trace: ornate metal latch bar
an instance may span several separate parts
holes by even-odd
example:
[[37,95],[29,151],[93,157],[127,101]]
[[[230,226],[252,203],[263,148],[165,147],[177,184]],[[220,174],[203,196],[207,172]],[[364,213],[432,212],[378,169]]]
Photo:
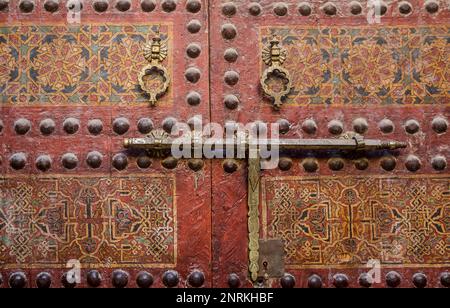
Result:
[[[349,133],[338,139],[259,139],[253,140],[247,137],[240,140],[236,138],[230,140],[226,139],[215,140],[213,143],[207,141],[202,137],[194,135],[180,143],[176,144],[179,150],[186,146],[192,149],[196,149],[203,148],[204,145],[208,145],[213,151],[225,151],[230,148],[244,153],[248,159],[248,220],[249,242],[249,270],[251,281],[256,282],[261,276],[262,271],[265,276],[275,272],[279,272],[279,269],[270,268],[270,264],[266,264],[267,255],[261,259],[260,252],[260,245],[265,243],[260,242],[260,227],[259,198],[261,163],[260,148],[270,149],[276,147],[280,150],[347,151],[359,151],[392,150],[406,148],[407,144],[403,142],[366,139],[362,136],[354,133]],[[163,131],[158,130],[153,132],[148,136],[144,138],[133,138],[124,140],[124,147],[129,148],[144,149],[148,151],[150,155],[159,157],[169,155],[176,139],[174,139],[168,134]],[[276,255],[270,259],[279,260]]]
[[[170,84],[170,76],[166,68],[161,64],[166,58],[168,54],[168,48],[166,43],[162,41],[160,37],[154,37],[151,42],[147,43],[144,47],[144,57],[150,64],[145,66],[138,75],[139,84],[142,90],[149,95],[150,105],[155,106],[158,99],[166,93]],[[155,79],[161,78],[161,80],[157,80]]]

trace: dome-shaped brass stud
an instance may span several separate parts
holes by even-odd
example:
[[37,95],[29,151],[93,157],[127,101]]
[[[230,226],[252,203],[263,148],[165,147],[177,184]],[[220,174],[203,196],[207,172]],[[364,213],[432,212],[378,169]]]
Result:
[[97,151],[93,151],[89,153],[88,153],[86,161],[89,167],[96,169],[100,168],[103,158],[102,154]]
[[353,128],[356,133],[361,134],[365,134],[368,130],[369,126],[367,120],[363,118],[358,118],[353,121]]
[[109,4],[108,0],[95,0],[92,5],[95,11],[99,13],[102,13],[108,10]]
[[426,275],[422,273],[415,273],[413,277],[413,283],[416,288],[424,288],[426,287],[428,283],[428,279]]
[[129,0],[118,0],[116,4],[116,9],[121,12],[125,12],[129,10],[130,10],[131,6],[131,1]]
[[288,6],[284,3],[276,3],[273,8],[274,12],[277,16],[286,16],[288,13]]
[[163,11],[168,13],[172,12],[176,9],[177,5],[176,1],[174,0],[164,0],[162,3],[162,7]]
[[128,159],[126,155],[122,153],[118,153],[120,154],[117,154],[113,157],[112,162],[113,167],[118,170],[121,171],[126,169],[128,164]]
[[308,278],[308,288],[314,289],[318,289],[322,288],[323,284],[321,277],[315,274]]
[[4,128],[4,125],[2,120],[0,120],[0,133],[2,133]]
[[63,155],[61,161],[64,168],[71,170],[77,167],[78,163],[78,159],[76,155],[72,153],[67,153]]
[[22,13],[30,13],[34,10],[35,6],[35,5],[34,1],[28,0],[21,0],[19,3],[19,8]]
[[27,285],[27,278],[24,272],[17,272],[16,273],[12,273],[9,278],[9,287],[15,289],[21,289],[26,287]]
[[351,14],[356,16],[361,14],[363,9],[361,4],[358,2],[354,1],[350,3],[350,10]]
[[153,130],[154,126],[153,122],[151,119],[147,118],[140,118],[137,124],[138,131],[142,134],[148,134]]
[[139,288],[149,288],[153,285],[154,279],[152,275],[149,273],[144,271],[139,273],[136,279],[136,283]]
[[0,0],[0,11],[3,12],[7,11],[9,7],[9,0]]
[[387,4],[383,1],[377,0],[378,1],[374,1],[373,4],[374,7],[377,15],[378,13],[381,17],[382,16],[386,15],[388,8]]
[[341,158],[332,158],[328,161],[328,165],[330,169],[334,171],[338,171],[342,170],[345,166],[345,161]]
[[199,57],[201,53],[201,47],[199,44],[195,43],[192,43],[188,45],[186,49],[186,53],[188,56],[189,57],[194,59]]
[[153,0],[142,0],[141,3],[141,7],[142,11],[147,12],[147,13],[150,12],[154,11],[156,7],[155,1]]
[[317,171],[319,168],[319,164],[317,160],[313,158],[306,158],[302,163],[302,165],[305,171],[309,173],[313,173]]
[[45,272],[41,272],[43,273],[39,273],[36,278],[36,286],[41,289],[47,289],[51,287],[52,282],[52,278],[50,274]]
[[55,130],[56,126],[55,122],[51,119],[45,119],[40,122],[40,126],[39,126],[41,134],[45,136],[51,135]]
[[408,170],[412,172],[416,172],[422,167],[420,159],[417,156],[413,155],[409,155],[406,160],[405,162],[405,166]]
[[239,105],[239,98],[234,95],[227,95],[224,99],[224,103],[226,107],[227,108],[231,110],[235,110]]
[[192,171],[197,172],[201,170],[203,168],[204,164],[203,160],[201,159],[192,159],[188,161],[188,166]]
[[262,11],[262,6],[258,3],[254,2],[250,4],[248,8],[250,15],[254,16],[258,16],[260,15]]
[[203,272],[199,271],[193,271],[188,277],[188,281],[189,285],[195,288],[199,288],[204,285],[205,280],[205,276]]
[[311,135],[316,133],[317,131],[317,125],[315,121],[311,119],[306,119],[302,124],[302,130],[306,133]]
[[236,27],[232,24],[224,24],[221,31],[224,39],[230,40],[234,39],[237,35],[237,31]]
[[298,7],[299,14],[306,17],[306,16],[310,16],[312,13],[312,8],[310,4],[305,2],[301,3],[300,3]]
[[277,123],[279,126],[279,133],[282,134],[287,134],[289,132],[291,125],[291,124],[288,120],[284,119],[281,119],[277,121]]
[[380,164],[382,168],[386,171],[393,171],[396,167],[397,162],[395,158],[396,157],[390,156],[385,156],[387,157],[383,157],[380,161]]
[[392,271],[393,272],[389,272],[386,276],[386,285],[391,288],[396,288],[400,286],[402,279],[400,275],[396,272]]
[[72,278],[72,273],[69,280],[69,274],[65,272],[61,278],[61,283],[63,287],[67,289],[71,289],[75,288],[77,284],[73,276]]
[[224,54],[224,59],[228,62],[233,63],[237,61],[239,55],[238,54],[237,50],[233,48],[230,48],[226,50]]
[[347,288],[349,285],[349,277],[344,274],[336,274],[333,278],[333,285],[337,288]]
[[329,133],[335,135],[339,135],[343,133],[344,127],[342,122],[337,120],[331,120],[328,125],[328,129]]
[[384,120],[380,121],[379,126],[380,131],[384,133],[385,134],[389,134],[394,132],[395,128],[395,126],[393,122],[389,119],[382,119]]
[[434,131],[438,134],[442,134],[446,132],[448,128],[448,123],[446,119],[442,117],[437,117],[433,119],[432,123],[432,127]]
[[323,9],[324,13],[329,16],[335,16],[337,13],[337,8],[335,4],[329,2],[324,5],[322,9]]
[[72,118],[67,118],[63,123],[63,127],[64,131],[68,134],[73,134],[77,133],[80,127],[80,122],[78,119]]
[[121,289],[121,288],[125,288],[128,284],[129,278],[129,274],[126,272],[122,270],[115,270],[112,274],[111,282],[113,286],[113,287]]
[[162,279],[164,285],[169,288],[173,288],[177,286],[179,282],[179,276],[177,272],[172,270],[171,270],[164,272]]
[[190,33],[194,34],[199,32],[201,29],[202,25],[200,21],[198,20],[190,20],[187,25],[187,29]]
[[40,155],[36,160],[35,164],[37,169],[43,172],[44,172],[48,171],[51,167],[52,163],[52,159],[47,155]]
[[120,118],[115,119],[112,124],[113,130],[117,135],[123,135],[128,132],[128,131],[130,127],[130,123],[128,119],[123,117],[118,117]]
[[450,272],[445,272],[441,274],[440,278],[440,282],[443,287],[450,288]]
[[167,133],[169,134],[173,133],[172,132],[176,127],[177,123],[177,119],[176,119],[173,117],[167,117],[167,118],[163,120],[162,125],[163,130]]
[[447,165],[447,161],[445,157],[440,155],[436,155],[438,156],[433,157],[431,161],[431,164],[433,168],[437,171],[442,171],[446,169]]
[[14,129],[17,134],[20,135],[24,135],[28,133],[31,129],[31,123],[28,119],[22,118],[15,121],[14,125]]
[[398,7],[400,14],[405,15],[409,15],[412,11],[413,10],[412,6],[409,2],[403,1],[398,4]]
[[172,157],[167,157],[169,158],[164,159],[161,163],[162,166],[167,169],[172,170],[176,168],[178,164],[178,160],[176,158]]
[[238,168],[238,167],[237,163],[233,160],[227,160],[223,163],[223,167],[225,171],[225,172],[230,174],[236,172]]
[[234,273],[233,273],[229,275],[228,278],[227,282],[229,287],[232,288],[239,288],[241,285],[241,281],[238,275]]
[[26,154],[24,153],[15,153],[9,158],[11,168],[15,169],[13,170],[18,170],[22,169],[26,166],[27,160]]
[[87,283],[90,287],[95,288],[99,287],[101,285],[102,281],[102,277],[100,273],[96,270],[92,270],[87,273]]
[[55,0],[48,0],[44,2],[44,8],[47,12],[54,13],[58,11],[59,9],[59,1]]
[[368,288],[372,287],[373,283],[373,279],[372,278],[369,274],[365,273],[361,274],[358,280],[359,285],[364,288]]
[[146,169],[150,167],[152,163],[152,162],[151,158],[147,155],[144,154],[139,156],[136,161],[138,167],[142,169]]
[[186,10],[191,13],[198,13],[201,9],[202,5],[201,1],[197,0],[188,0],[186,3]]
[[93,119],[89,121],[87,127],[90,134],[94,135],[98,135],[102,132],[103,128],[103,124],[101,120],[97,119]]
[[226,71],[224,75],[224,80],[226,84],[230,86],[235,86],[239,81],[239,77],[240,79],[239,73],[235,71]]
[[186,80],[190,82],[191,83],[196,83],[200,80],[201,76],[201,73],[199,69],[194,67],[193,67],[186,69],[185,76]]
[[433,14],[437,13],[439,10],[439,2],[435,0],[430,0],[425,2],[425,8],[428,13]]
[[294,288],[296,283],[296,280],[294,276],[286,273],[280,280],[280,284],[282,288]]
[[186,96],[186,100],[189,105],[194,106],[198,106],[201,102],[201,96],[198,92],[192,91]]
[[82,11],[83,7],[83,2],[80,0],[69,0],[66,5],[66,7],[69,12],[73,12],[77,13],[81,11]]
[[237,12],[237,8],[235,4],[231,2],[229,2],[222,5],[222,14],[228,17],[230,17],[234,16]]
[[360,158],[356,160],[355,160],[354,164],[356,169],[361,171],[366,170],[369,166],[369,160],[366,158]]
[[288,171],[292,168],[293,164],[293,163],[292,159],[288,158],[280,158],[279,163],[278,161],[278,166],[281,171]]

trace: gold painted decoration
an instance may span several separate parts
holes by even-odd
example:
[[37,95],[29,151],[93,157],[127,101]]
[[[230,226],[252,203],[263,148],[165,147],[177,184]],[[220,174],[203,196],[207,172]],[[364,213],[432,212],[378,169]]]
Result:
[[162,42],[161,37],[154,37],[152,42],[146,44],[143,51],[145,59],[151,63],[144,67],[139,74],[139,83],[143,91],[149,95],[149,99],[152,106],[155,106],[159,98],[163,96],[168,90],[170,83],[170,76],[167,69],[161,64],[166,58],[168,54],[168,48],[166,43]]
[[257,152],[248,159],[248,216],[249,252],[249,270],[251,279],[254,283],[258,278],[260,269],[259,264],[259,241],[260,237],[259,202],[260,180],[260,155],[258,149]]
[[275,109],[280,109],[286,96],[291,92],[292,86],[291,77],[289,71],[282,67],[283,63],[286,61],[287,55],[287,50],[280,45],[280,39],[275,36],[270,41],[270,45],[265,47],[262,52],[262,58],[265,64],[269,67],[264,71],[260,81],[264,94],[271,99]]

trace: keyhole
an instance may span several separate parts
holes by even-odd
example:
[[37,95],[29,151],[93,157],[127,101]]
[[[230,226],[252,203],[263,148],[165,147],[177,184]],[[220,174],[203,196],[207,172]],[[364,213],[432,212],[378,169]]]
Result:
[[267,271],[268,267],[268,263],[269,262],[265,261],[263,263],[264,270]]

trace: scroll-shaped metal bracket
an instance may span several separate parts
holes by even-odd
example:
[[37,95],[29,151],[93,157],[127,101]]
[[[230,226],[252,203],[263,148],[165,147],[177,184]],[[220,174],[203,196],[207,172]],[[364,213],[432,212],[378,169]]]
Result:
[[[277,111],[281,108],[283,101],[291,91],[292,87],[292,82],[290,74],[288,70],[282,67],[287,57],[287,50],[280,45],[280,40],[278,37],[274,36],[270,41],[269,45],[264,48],[262,52],[262,56],[263,60],[268,67],[263,73],[260,81],[264,94],[271,99],[274,107]],[[271,79],[278,83],[279,88],[277,89],[270,85]]]
[[[168,54],[168,48],[166,43],[162,42],[161,37],[156,37],[144,46],[144,56],[146,60],[150,62],[150,64],[144,67],[139,74],[138,78],[141,89],[149,95],[150,105],[155,106],[159,98],[163,96],[168,90],[170,83],[170,76],[166,68],[161,64],[166,58]],[[161,78],[150,85],[149,80],[153,81],[159,78]]]

